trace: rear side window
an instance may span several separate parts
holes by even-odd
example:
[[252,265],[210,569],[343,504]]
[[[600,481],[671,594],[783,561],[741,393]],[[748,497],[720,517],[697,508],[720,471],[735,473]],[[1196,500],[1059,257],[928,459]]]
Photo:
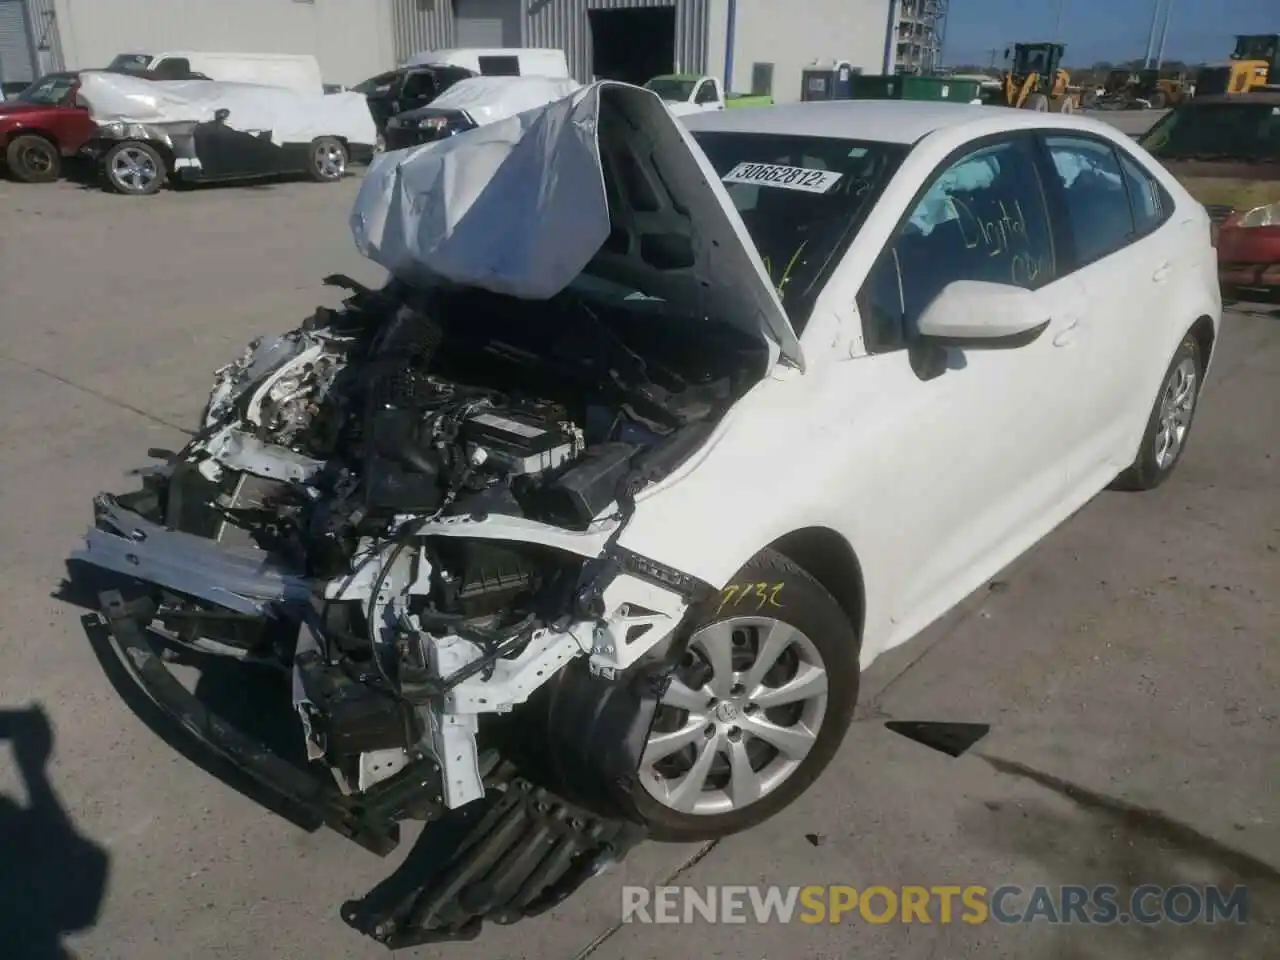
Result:
[[1031,141],[1021,138],[982,147],[954,162],[935,175],[920,200],[880,256],[858,298],[868,350],[881,351],[898,348],[909,339],[923,310],[952,282],[970,279],[1037,290],[1056,277],[1055,254],[1046,206]]
[[434,75],[428,71],[421,71],[410,74],[405,80],[402,95],[407,98],[424,98],[431,99],[437,95],[437,87]]
[[1045,141],[1061,184],[1067,210],[1069,233],[1073,241],[1077,265],[1084,266],[1125,246],[1136,233],[1124,176],[1115,152],[1109,145],[1089,139],[1069,137],[1049,137]]
[[1120,163],[1129,197],[1132,215],[1137,234],[1144,235],[1157,229],[1172,212],[1170,199],[1157,181],[1144,171],[1138,163],[1120,153]]
[[482,76],[520,76],[519,58],[515,56],[480,56],[477,61]]

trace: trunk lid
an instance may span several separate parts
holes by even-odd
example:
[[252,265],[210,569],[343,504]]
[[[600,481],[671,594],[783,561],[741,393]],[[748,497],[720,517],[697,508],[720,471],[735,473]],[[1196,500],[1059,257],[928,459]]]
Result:
[[362,183],[349,221],[358,250],[408,283],[434,283],[442,279],[527,299],[550,299],[584,272],[746,331],[769,344],[772,356],[804,368],[799,342],[759,254],[719,178],[689,134],[655,93],[628,85],[604,80],[549,104],[436,143],[381,155]]

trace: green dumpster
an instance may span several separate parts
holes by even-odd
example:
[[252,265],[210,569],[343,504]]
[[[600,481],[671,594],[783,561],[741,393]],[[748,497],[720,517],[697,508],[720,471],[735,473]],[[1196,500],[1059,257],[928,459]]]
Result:
[[940,101],[967,103],[979,98],[980,84],[975,80],[930,76],[900,75],[862,75],[852,77],[851,99],[890,99]]

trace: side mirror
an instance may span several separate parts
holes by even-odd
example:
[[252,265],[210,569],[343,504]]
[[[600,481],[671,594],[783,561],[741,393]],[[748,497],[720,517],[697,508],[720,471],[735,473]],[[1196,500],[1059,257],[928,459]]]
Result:
[[1033,341],[1048,327],[1051,318],[1041,314],[1035,294],[1025,288],[982,281],[961,280],[949,283],[924,309],[918,320],[917,335],[921,341],[938,345],[975,348],[1009,348],[1023,346]]
[[214,114],[214,121],[220,123],[225,122],[230,115],[230,110],[226,108],[218,108]]

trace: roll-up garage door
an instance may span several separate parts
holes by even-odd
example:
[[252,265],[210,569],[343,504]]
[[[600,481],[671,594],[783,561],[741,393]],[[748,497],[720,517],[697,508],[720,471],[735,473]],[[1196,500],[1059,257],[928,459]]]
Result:
[[490,48],[517,47],[521,45],[520,26],[520,0],[455,0],[456,46],[460,48]]
[[28,30],[25,0],[0,0],[0,79],[6,83],[21,82],[33,82],[36,71],[32,59],[32,50]]

